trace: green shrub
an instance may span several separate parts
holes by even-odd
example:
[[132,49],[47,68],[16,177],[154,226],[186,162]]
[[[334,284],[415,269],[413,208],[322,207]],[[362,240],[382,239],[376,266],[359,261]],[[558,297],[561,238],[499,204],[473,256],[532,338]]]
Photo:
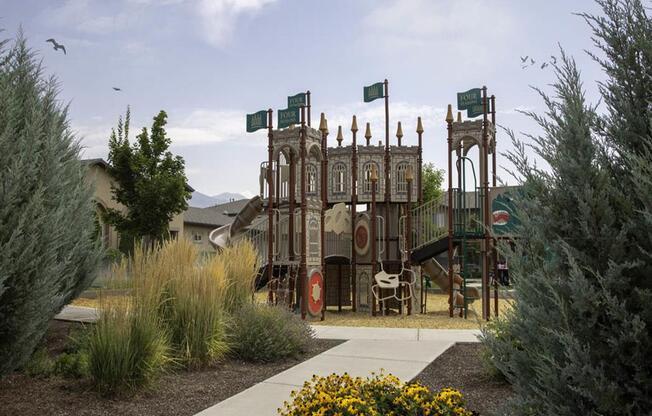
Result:
[[23,368],[24,373],[32,377],[46,378],[52,375],[54,371],[54,366],[55,364],[45,347],[39,347],[32,355]]
[[92,191],[84,179],[86,167],[80,160],[80,145],[70,129],[66,107],[57,96],[59,88],[55,79],[47,76],[39,58],[27,47],[25,38],[20,33],[13,47],[7,48],[5,42],[0,41],[0,315],[0,377],[24,365],[45,334],[50,320],[67,304],[91,283],[101,256],[100,244],[94,236],[94,205],[92,201]]
[[89,371],[97,388],[101,393],[110,395],[125,393],[143,387],[149,387],[162,373],[171,361],[168,337],[157,316],[138,302],[120,302],[103,307],[100,319],[90,333],[88,341],[88,363]]
[[83,352],[78,352],[76,353],[63,353],[58,356],[54,362],[53,373],[66,378],[81,378],[89,375],[88,360],[88,355]]
[[231,335],[232,347],[237,356],[248,361],[268,362],[291,356],[296,356],[300,353],[305,351],[313,337],[313,331],[307,322],[302,320],[281,306],[270,306],[259,304],[246,304],[233,317],[233,326]]

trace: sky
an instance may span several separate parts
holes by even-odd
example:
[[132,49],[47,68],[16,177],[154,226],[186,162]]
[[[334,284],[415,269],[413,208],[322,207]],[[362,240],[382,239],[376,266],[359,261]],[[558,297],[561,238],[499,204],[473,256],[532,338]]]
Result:
[[[330,142],[334,144],[337,125],[343,126],[346,145],[351,142],[351,116],[356,113],[360,127],[370,121],[374,141],[384,139],[384,109],[382,100],[362,103],[362,86],[389,79],[390,139],[395,145],[396,122],[402,121],[405,145],[416,144],[416,117],[422,116],[424,127],[424,160],[444,169],[447,162],[445,112],[447,104],[455,105],[456,93],[485,85],[496,97],[497,125],[511,129],[527,142],[521,132],[538,135],[540,129],[520,111],[543,112],[542,100],[532,86],[548,91],[555,78],[551,66],[541,69],[540,65],[558,55],[560,46],[575,58],[582,71],[588,100],[598,101],[597,83],[604,75],[584,50],[594,49],[589,28],[577,12],[600,12],[591,0],[518,1],[514,0],[195,0],[70,0],[66,1],[0,0],[0,25],[6,38],[14,37],[20,28],[44,64],[46,73],[58,77],[62,101],[69,104],[70,124],[84,147],[84,158],[107,157],[109,132],[130,105],[132,133],[151,125],[152,119],[162,108],[168,115],[167,131],[172,140],[171,150],[185,159],[189,184],[202,193],[238,192],[248,196],[258,193],[258,165],[267,158],[267,132],[245,133],[245,114],[269,108],[285,109],[288,95],[311,90],[314,120],[324,111],[329,122]],[[512,169],[503,154],[513,149],[507,135],[499,129],[497,140],[500,179],[514,183],[507,171]],[[44,40],[54,38],[67,48],[66,56]],[[522,69],[520,56],[533,58],[537,63]]]

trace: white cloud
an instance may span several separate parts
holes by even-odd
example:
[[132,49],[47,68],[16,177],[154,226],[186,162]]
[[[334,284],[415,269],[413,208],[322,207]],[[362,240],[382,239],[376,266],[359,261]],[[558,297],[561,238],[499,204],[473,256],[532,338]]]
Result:
[[168,134],[173,140],[174,145],[179,146],[189,146],[243,139],[245,135],[246,116],[245,112],[233,110],[217,110],[199,109],[193,111],[188,115],[177,122],[173,116],[170,120],[167,129]]
[[123,29],[128,25],[129,13],[126,11],[112,15],[102,15],[93,10],[97,4],[89,0],[68,0],[59,7],[51,9],[46,9],[41,16],[41,18],[51,24],[62,27],[72,28],[78,32],[95,35],[107,34],[119,31]]
[[513,18],[505,8],[493,2],[478,0],[456,1],[406,0],[392,0],[388,2],[375,3],[379,6],[363,19],[364,35],[362,39],[366,51],[371,54],[384,53],[395,59],[408,54],[418,56],[425,54],[437,58],[438,64],[453,66],[462,64],[466,67],[489,64],[494,46],[509,42],[515,27]]
[[232,36],[239,18],[244,15],[254,14],[262,9],[263,7],[276,1],[277,0],[200,0],[195,10],[201,19],[202,32],[207,42],[211,45],[221,47],[228,43]]

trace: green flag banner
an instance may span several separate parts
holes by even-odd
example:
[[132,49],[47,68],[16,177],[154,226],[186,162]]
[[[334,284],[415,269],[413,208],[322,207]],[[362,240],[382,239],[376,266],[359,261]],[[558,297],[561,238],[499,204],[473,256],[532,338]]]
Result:
[[263,128],[267,128],[267,111],[262,110],[255,113],[246,115],[246,132],[254,132],[258,130]]
[[479,105],[482,106],[482,90],[479,88],[475,88],[464,92],[457,93],[457,104],[458,110],[466,110],[475,105]]
[[297,107],[293,108],[283,109],[277,111],[278,117],[278,129],[287,127],[292,124],[300,124],[300,109]]
[[379,82],[368,86],[363,87],[363,98],[364,102],[370,102],[379,98],[384,98],[384,87],[383,82]]
[[300,93],[293,96],[288,96],[288,108],[295,108],[307,105],[306,94],[307,93]]
[[472,118],[477,117],[484,114],[484,107],[482,103],[480,104],[473,105],[467,108],[467,118]]

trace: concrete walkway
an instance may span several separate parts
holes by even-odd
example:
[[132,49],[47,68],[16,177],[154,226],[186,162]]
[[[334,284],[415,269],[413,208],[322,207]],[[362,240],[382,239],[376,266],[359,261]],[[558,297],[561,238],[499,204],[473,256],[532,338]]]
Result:
[[317,338],[336,339],[347,339],[348,341],[253,386],[197,414],[203,416],[257,415],[255,416],[277,415],[277,408],[281,407],[285,401],[290,399],[290,392],[298,389],[315,374],[324,376],[334,373],[348,373],[354,376],[368,377],[372,372],[378,373],[381,369],[398,377],[407,382],[416,376],[437,357],[457,342],[477,342],[478,330],[451,330],[353,327],[314,326]]
[[99,314],[96,308],[71,305],[66,305],[60,313],[53,318],[57,320],[89,323],[94,322],[99,318]]

